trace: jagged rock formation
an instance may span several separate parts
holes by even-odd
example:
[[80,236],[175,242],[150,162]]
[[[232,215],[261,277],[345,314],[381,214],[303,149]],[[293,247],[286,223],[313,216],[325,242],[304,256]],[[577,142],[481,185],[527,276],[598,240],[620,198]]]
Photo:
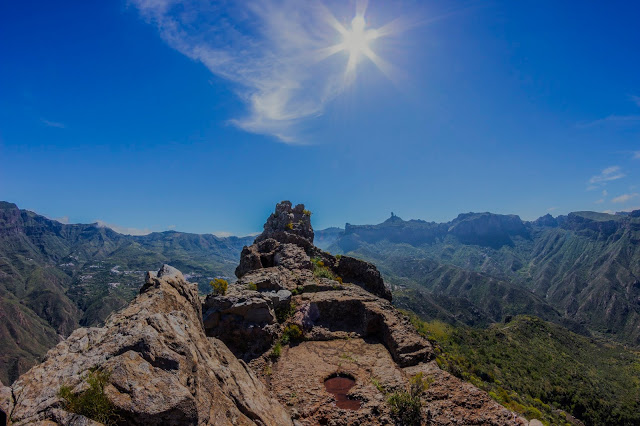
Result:
[[70,386],[74,393],[80,393],[87,386],[82,377],[96,368],[109,374],[109,380],[104,392],[115,407],[119,423],[153,425],[218,424],[236,425],[241,424],[284,425],[291,424],[290,417],[279,403],[269,396],[265,387],[242,361],[237,360],[219,340],[206,337],[202,324],[201,303],[196,286],[185,281],[180,271],[164,265],[157,274],[149,273],[140,294],[127,308],[111,317],[103,328],[79,328],[70,337],[49,351],[45,362],[33,368],[14,383],[10,391],[11,397],[5,410],[14,425],[53,422],[61,424],[91,424],[87,418],[63,410],[64,404],[58,393],[62,385]]
[[[392,415],[387,399],[392,393],[406,390],[410,378],[420,372],[436,381],[424,396],[422,423],[442,425],[459,424],[527,424],[525,420],[497,404],[483,392],[439,369],[433,360],[434,354],[431,344],[418,334],[408,320],[390,304],[391,295],[374,265],[348,256],[336,257],[315,247],[308,213],[301,204],[295,207],[287,201],[278,204],[265,225],[263,234],[256,238],[254,244],[243,249],[236,273],[238,281],[231,285],[226,295],[208,295],[203,306],[206,334],[220,338],[239,357],[246,360],[299,425],[332,424],[394,424],[398,419]],[[358,410],[339,409],[334,402],[334,396],[326,391],[324,381],[336,375],[356,380],[348,396],[361,404]]]
[[[179,271],[166,265],[156,273],[149,273],[138,297],[125,309],[109,318],[103,328],[80,328],[47,353],[46,361],[24,374],[9,388],[0,385],[0,408],[16,426],[29,423],[90,425],[95,421],[69,411],[60,393],[61,386],[68,386],[73,394],[80,395],[87,390],[87,374],[97,371],[106,373],[104,395],[113,407],[115,424],[204,424],[315,425],[398,424],[400,412],[393,412],[388,396],[407,391],[410,379],[420,373],[432,381],[417,408],[422,424],[446,425],[461,424],[516,425],[528,422],[493,401],[485,393],[437,368],[431,344],[417,333],[406,317],[391,306],[389,292],[374,265],[353,258],[333,256],[313,246],[313,232],[305,206],[280,203],[253,245],[244,248],[237,271],[238,281],[230,285],[226,294],[199,298],[196,285],[188,283]],[[354,402],[352,409],[339,408],[325,386],[325,380],[338,376],[351,378],[353,386],[345,397]]]

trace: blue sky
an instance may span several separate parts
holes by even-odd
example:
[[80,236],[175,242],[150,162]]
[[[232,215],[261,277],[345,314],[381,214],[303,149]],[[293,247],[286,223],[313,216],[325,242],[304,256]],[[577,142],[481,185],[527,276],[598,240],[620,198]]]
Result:
[[[257,232],[277,201],[304,202],[314,213],[315,228],[352,223],[378,223],[393,211],[402,218],[448,221],[461,212],[482,211],[519,214],[524,219],[579,210],[613,211],[640,208],[640,47],[640,6],[632,2],[454,2],[394,1],[346,2],[299,2],[292,0],[221,2],[163,0],[3,2],[0,6],[0,198],[48,216],[76,222],[100,221],[131,232],[172,230],[242,234]],[[350,34],[353,16],[364,11],[365,30],[380,30],[368,45],[378,64],[364,54],[348,74],[349,49],[322,56],[323,49],[345,41],[335,22]]]

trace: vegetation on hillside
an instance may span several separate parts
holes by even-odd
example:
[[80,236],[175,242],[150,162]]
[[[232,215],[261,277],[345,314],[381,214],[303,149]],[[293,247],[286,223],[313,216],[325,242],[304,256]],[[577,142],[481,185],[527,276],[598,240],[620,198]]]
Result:
[[442,368],[488,392],[496,401],[530,419],[537,418],[548,424],[565,424],[570,420],[562,410],[590,425],[631,425],[640,424],[640,354],[619,345],[598,341],[570,332],[562,327],[531,316],[519,316],[505,323],[499,323],[485,329],[462,326],[455,327],[437,320],[424,322],[414,314],[407,313],[418,331],[432,342],[436,348],[437,362]]

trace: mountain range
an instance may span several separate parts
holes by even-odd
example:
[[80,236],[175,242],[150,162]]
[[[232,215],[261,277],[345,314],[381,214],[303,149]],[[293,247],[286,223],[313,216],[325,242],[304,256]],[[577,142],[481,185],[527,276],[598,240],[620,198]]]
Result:
[[346,225],[344,232],[328,249],[332,252],[352,255],[376,263],[387,281],[393,284],[396,304],[412,310],[426,318],[482,326],[501,321],[510,315],[529,314],[563,325],[579,333],[607,337],[636,347],[640,342],[640,210],[626,215],[618,215],[590,212],[576,212],[556,217],[546,215],[534,221],[522,221],[518,216],[487,213],[463,213],[449,223],[438,223],[415,220],[406,221],[394,215],[379,225]]
[[183,270],[190,281],[198,283],[202,292],[207,289],[209,281],[216,277],[232,277],[243,246],[251,243],[253,237],[236,237],[220,238],[213,235],[198,235],[170,231],[142,236],[123,235],[97,224],[63,224],[27,210],[21,210],[14,204],[0,201],[0,346],[4,348],[0,356],[0,381],[10,383],[36,363],[47,350],[80,326],[90,326],[102,323],[110,313],[123,307],[135,296],[147,270],[156,269],[158,264],[169,262]]
[[[394,215],[378,225],[352,225],[315,231],[316,246],[337,255],[346,255],[374,263],[392,289],[394,305],[412,312],[414,325],[434,345],[440,367],[488,392],[496,400],[512,410],[553,424],[571,413],[591,425],[616,421],[633,424],[640,401],[629,393],[637,377],[640,337],[640,210],[623,216],[583,211],[556,217],[546,215],[534,221],[522,221],[518,216],[468,212],[447,223],[406,220]],[[97,224],[63,224],[6,202],[0,203],[0,346],[6,349],[0,355],[0,382],[11,383],[43,358],[43,354],[78,327],[104,324],[112,313],[124,307],[136,295],[146,270],[155,269],[158,264],[171,263],[185,272],[185,278],[197,284],[201,295],[210,292],[209,283],[214,277],[235,281],[236,266],[255,237],[220,237],[171,231],[139,236],[123,235]],[[536,357],[528,356],[526,349],[534,336],[541,346],[535,349]],[[573,390],[584,388],[580,398],[572,397]],[[558,360],[550,353],[562,354]]]

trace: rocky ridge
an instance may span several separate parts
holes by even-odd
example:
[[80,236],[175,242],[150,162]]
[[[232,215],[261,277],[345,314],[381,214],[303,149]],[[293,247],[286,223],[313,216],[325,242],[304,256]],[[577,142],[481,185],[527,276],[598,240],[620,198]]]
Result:
[[[46,360],[23,375],[9,388],[0,385],[0,409],[12,424],[96,424],[92,419],[70,412],[59,392],[64,384],[75,396],[87,391],[87,376],[97,371],[105,373],[104,395],[112,404],[115,424],[216,424],[303,425],[394,424],[399,422],[387,399],[408,389],[410,379],[420,373],[432,383],[422,395],[421,423],[439,425],[468,424],[524,424],[528,422],[493,401],[487,394],[437,368],[432,347],[390,303],[391,295],[374,265],[348,256],[333,256],[314,246],[309,212],[301,205],[293,207],[290,202],[281,202],[268,220],[262,235],[242,251],[236,283],[231,283],[226,293],[199,297],[196,286],[187,282],[179,271],[166,265],[156,273],[149,273],[139,295],[128,307],[109,318],[103,328],[80,328],[47,353]],[[324,381],[334,376],[348,377],[355,383],[346,396],[358,403],[359,409],[342,409],[335,406],[335,396],[327,391]]]
[[[434,352],[429,342],[418,334],[408,320],[390,304],[391,295],[375,265],[349,256],[334,256],[314,246],[309,212],[302,206],[283,201],[265,223],[263,234],[256,238],[254,244],[243,249],[236,273],[238,281],[230,286],[226,295],[207,295],[203,305],[204,326],[207,334],[219,338],[240,358],[245,360],[287,410],[298,425],[396,424],[398,420],[386,400],[392,395],[406,390],[412,377],[420,373],[433,382],[423,395],[422,423],[438,425],[467,424],[528,424],[525,420],[496,403],[485,393],[441,370],[434,361]],[[324,381],[337,376],[352,378],[354,384],[347,396],[361,405],[356,411],[336,407],[336,398],[325,389]]]

